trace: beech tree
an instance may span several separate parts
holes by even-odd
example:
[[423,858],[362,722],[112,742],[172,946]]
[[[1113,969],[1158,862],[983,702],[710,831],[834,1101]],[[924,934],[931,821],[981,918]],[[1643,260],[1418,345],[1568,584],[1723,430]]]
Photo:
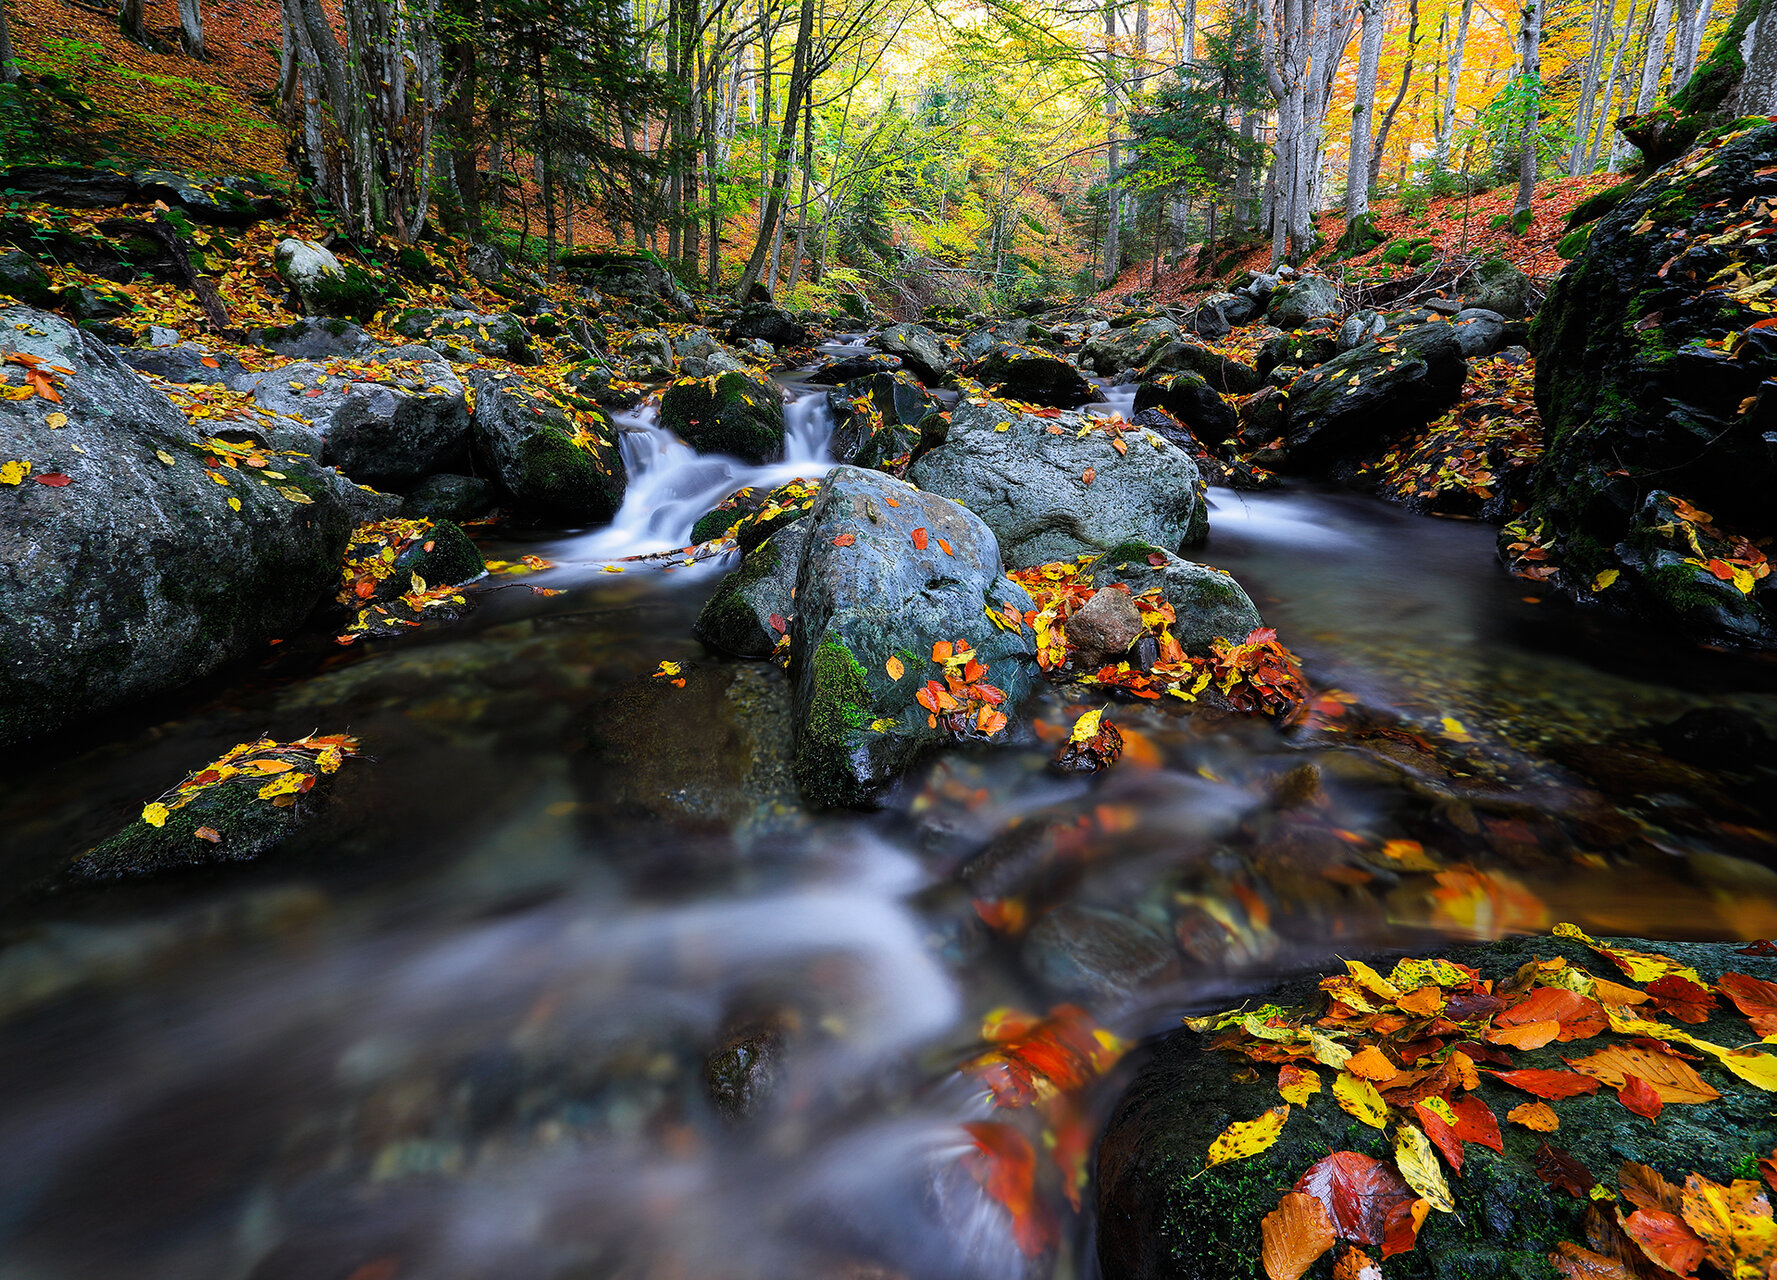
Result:
[[1352,114],[1345,206],[1345,215],[1348,231],[1367,214],[1369,206],[1371,126],[1384,27],[1385,0],[1358,0],[1361,17],[1360,51]]
[[1514,218],[1531,210],[1537,181],[1541,77],[1540,49],[1542,25],[1542,0],[1522,0],[1520,12],[1519,72],[1522,82],[1524,100],[1520,143],[1519,186],[1513,209]]
[[1434,153],[1434,162],[1437,170],[1447,169],[1454,126],[1459,85],[1461,80],[1464,54],[1469,32],[1474,0],[1462,0],[1460,15],[1455,35],[1448,54],[1446,88]]

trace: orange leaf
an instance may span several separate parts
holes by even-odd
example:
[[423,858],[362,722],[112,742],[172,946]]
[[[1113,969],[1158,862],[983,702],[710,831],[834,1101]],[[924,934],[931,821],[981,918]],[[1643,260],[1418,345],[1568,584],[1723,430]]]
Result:
[[1761,1036],[1777,1034],[1777,985],[1745,974],[1729,972],[1722,974],[1716,988],[1727,996],[1750,1021]]
[[1495,1026],[1488,1031],[1486,1037],[1487,1043],[1500,1044],[1523,1050],[1530,1050],[1542,1047],[1556,1040],[1561,1030],[1561,1024],[1553,1020],[1523,1023],[1513,1026]]
[[952,546],[946,539],[940,538],[937,540],[940,547],[946,555],[954,555]]
[[1332,1247],[1336,1239],[1333,1226],[1321,1201],[1312,1195],[1291,1190],[1281,1198],[1276,1209],[1264,1217],[1261,1224],[1263,1265],[1270,1280],[1298,1280],[1310,1266]]
[[1370,1045],[1352,1056],[1345,1065],[1345,1069],[1362,1079],[1373,1081],[1388,1081],[1400,1074],[1399,1070],[1375,1045]]
[[1464,1141],[1488,1147],[1496,1152],[1503,1153],[1503,1140],[1496,1117],[1484,1101],[1479,1097],[1471,1093],[1451,1100],[1450,1106],[1457,1119],[1453,1127],[1457,1137]]
[[947,662],[953,655],[953,646],[951,641],[939,641],[934,643],[931,652],[931,661],[938,663]]
[[1613,1045],[1580,1059],[1567,1061],[1575,1070],[1617,1088],[1621,1087],[1630,1074],[1644,1079],[1664,1103],[1700,1103],[1719,1098],[1721,1094],[1702,1079],[1688,1063],[1664,1053],[1622,1045]]
[[1559,1128],[1559,1120],[1557,1114],[1544,1102],[1528,1102],[1514,1108],[1507,1113],[1508,1120],[1536,1132],[1552,1132]]
[[1764,1274],[1777,1247],[1777,1223],[1773,1222],[1769,1201],[1760,1183],[1738,1179],[1726,1188],[1693,1172],[1687,1178],[1681,1196],[1681,1214],[1684,1221],[1703,1242],[1706,1258],[1727,1275],[1746,1275],[1735,1263],[1753,1264],[1755,1276]]
[[1011,1216],[1014,1239],[1025,1256],[1038,1257],[1058,1241],[1058,1228],[1048,1204],[1035,1190],[1036,1155],[1028,1139],[1014,1127],[997,1122],[974,1122],[963,1125],[973,1140],[975,1149],[962,1156],[964,1165],[990,1198],[1002,1205]]
[[1096,469],[1092,467],[1088,467],[1082,474],[1082,483],[1088,486],[1092,484],[1096,478]]
[[1560,1241],[1549,1259],[1557,1272],[1568,1280],[1635,1280],[1621,1262],[1584,1248],[1569,1241]]
[[1673,1213],[1655,1209],[1638,1208],[1621,1222],[1623,1230],[1656,1265],[1683,1276],[1693,1273],[1702,1260],[1705,1249],[1704,1243],[1682,1218]]
[[1693,1024],[1705,1022],[1715,1004],[1714,995],[1707,988],[1678,975],[1667,975],[1648,984],[1645,990],[1645,999],[1658,1011],[1670,1014],[1681,1021]]
[[905,674],[905,666],[899,657],[891,656],[885,664],[885,669],[890,678],[897,681]]
[[200,364],[205,367],[215,369],[220,367],[219,361],[213,357],[206,356],[200,359]]
[[1560,1024],[1558,1039],[1564,1042],[1593,1037],[1606,1029],[1608,1021],[1601,1006],[1595,1001],[1562,987],[1539,987],[1493,1019],[1493,1027],[1512,1027],[1552,1020]]
[[1618,1098],[1625,1108],[1652,1121],[1657,1119],[1664,1106],[1662,1099],[1649,1082],[1639,1076],[1629,1074],[1624,1077],[1624,1084],[1618,1088]]
[[1624,1198],[1639,1208],[1660,1210],[1673,1214],[1680,1212],[1681,1198],[1680,1189],[1665,1179],[1660,1173],[1648,1166],[1626,1161],[1618,1170],[1618,1187]]
[[847,547],[853,545],[856,540],[855,535],[851,533],[845,533],[835,537],[831,540],[832,544],[837,547]]
[[911,539],[916,549],[923,551],[927,548],[927,541],[928,535],[925,527],[915,528],[911,533]]
[[1382,1274],[1378,1264],[1367,1253],[1353,1245],[1347,1245],[1346,1249],[1336,1262],[1333,1271],[1333,1280],[1382,1280]]

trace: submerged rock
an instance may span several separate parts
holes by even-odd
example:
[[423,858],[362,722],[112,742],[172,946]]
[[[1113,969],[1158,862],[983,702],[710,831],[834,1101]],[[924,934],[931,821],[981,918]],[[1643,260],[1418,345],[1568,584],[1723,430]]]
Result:
[[1024,967],[1057,997],[1116,1002],[1129,999],[1178,966],[1178,952],[1168,938],[1127,915],[1093,906],[1065,905],[1048,912],[1031,928],[1021,948]]
[[952,413],[947,442],[916,460],[909,475],[923,489],[962,502],[994,531],[1009,566],[1022,567],[1070,558],[1082,552],[1101,551],[1135,539],[1171,549],[1202,540],[1208,529],[1198,467],[1187,453],[1153,432],[1132,429],[1119,436],[1098,427],[1081,434],[1088,421],[1075,412],[1049,417],[1017,412],[995,401],[972,399],[960,403]]
[[[999,543],[981,518],[956,503],[872,471],[840,466],[827,475],[807,521],[807,543],[796,593],[797,615],[792,628],[795,682],[796,776],[805,797],[816,806],[867,805],[927,751],[960,737],[991,738],[981,707],[1010,716],[1033,684],[1035,642],[1029,631],[989,620],[988,609],[1016,617],[1034,606],[1023,589],[1002,576]],[[1002,701],[963,708],[941,720],[916,698],[932,679],[946,683],[931,653],[938,642],[967,644]]]
[[473,453],[497,482],[513,513],[542,522],[583,524],[609,521],[620,506],[627,486],[627,475],[613,427],[606,416],[589,402],[574,404],[534,393],[538,390],[521,380],[478,370],[470,376],[476,392],[472,431]]
[[[14,307],[0,312],[0,351],[40,358],[62,399],[0,400],[0,611],[0,743],[14,743],[127,701],[187,683],[285,634],[301,622],[337,580],[339,558],[353,525],[356,488],[307,457],[265,453],[266,468],[236,465],[203,447],[183,415],[110,350],[54,315]],[[50,427],[51,413],[66,417],[65,425]]]
[[776,388],[739,372],[728,372],[709,379],[677,383],[669,387],[661,402],[661,425],[679,436],[699,452],[729,454],[757,466],[783,457],[786,427],[782,398]]

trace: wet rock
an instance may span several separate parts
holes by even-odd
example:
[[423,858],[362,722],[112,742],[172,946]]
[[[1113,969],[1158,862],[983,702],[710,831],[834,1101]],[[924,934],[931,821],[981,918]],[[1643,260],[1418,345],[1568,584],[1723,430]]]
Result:
[[1390,343],[1370,343],[1338,356],[1295,380],[1290,390],[1288,442],[1290,462],[1294,466],[1345,457],[1422,426],[1455,403],[1467,376],[1467,363],[1450,325],[1436,322],[1408,330]]
[[499,495],[494,485],[486,479],[467,475],[437,474],[426,478],[403,499],[399,512],[403,517],[426,518],[461,522],[486,516],[496,507]]
[[[1382,1132],[1356,1123],[1323,1089],[1291,1113],[1276,1144],[1252,1157],[1203,1169],[1208,1144],[1233,1120],[1250,1120],[1278,1102],[1276,1067],[1205,1050],[1208,1038],[1183,1029],[1165,1038],[1126,1091],[1106,1127],[1097,1152],[1098,1254],[1106,1280],[1212,1280],[1258,1274],[1262,1219],[1305,1171],[1330,1151],[1354,1150],[1391,1163],[1392,1151]],[[1743,1176],[1748,1154],[1769,1152],[1777,1136],[1767,1097],[1702,1054],[1691,1066],[1724,1096],[1702,1104],[1669,1105],[1654,1125],[1627,1112],[1612,1089],[1548,1104],[1559,1114],[1559,1131],[1544,1135],[1507,1121],[1507,1111],[1533,1099],[1483,1071],[1475,1092],[1498,1119],[1504,1153],[1468,1142],[1461,1175],[1447,1177],[1456,1212],[1430,1212],[1414,1248],[1389,1260],[1389,1274],[1413,1280],[1512,1280],[1555,1272],[1543,1263],[1560,1241],[1585,1242],[1589,1200],[1553,1188],[1537,1176],[1537,1151],[1547,1139],[1609,1186],[1625,1161],[1647,1164],[1681,1185],[1691,1170],[1724,1185]],[[1543,937],[1423,952],[1477,967],[1486,979],[1504,980],[1531,958],[1561,957],[1601,978],[1622,982],[1622,974],[1576,941]],[[1739,944],[1690,944],[1630,940],[1615,945],[1668,955],[1713,981],[1724,969],[1777,979],[1777,962],[1738,953]],[[1555,1068],[1622,1038],[1610,1035],[1511,1054],[1516,1067]],[[1710,1021],[1683,1029],[1720,1045],[1740,1042],[1747,1023],[1719,1002]],[[1306,979],[1254,1000],[1297,1005],[1314,990]]]
[[1248,450],[1261,448],[1275,441],[1282,442],[1287,429],[1287,395],[1281,388],[1266,387],[1241,401],[1238,411],[1241,445]]
[[993,528],[1009,566],[1020,567],[1065,559],[1137,539],[1172,548],[1199,541],[1207,534],[1207,512],[1200,494],[1200,472],[1190,455],[1153,432],[1127,432],[1125,453],[1117,451],[1109,434],[1096,430],[1080,435],[1085,418],[1066,411],[1054,419],[1017,413],[997,402],[962,401],[952,412],[947,442],[916,460],[909,474],[921,488],[961,502]]
[[119,354],[123,361],[138,372],[150,374],[181,384],[230,384],[247,372],[236,356],[225,352],[220,354],[198,342],[181,342],[174,345],[144,348],[120,348]]
[[1481,309],[1494,312],[1508,319],[1518,319],[1527,315],[1534,308],[1536,292],[1535,285],[1528,275],[1502,258],[1495,257],[1483,261],[1475,270],[1463,294],[1462,306],[1467,309]]
[[560,263],[568,279],[576,284],[609,294],[614,294],[640,302],[655,301],[681,314],[695,310],[693,304],[668,267],[654,254],[644,251],[621,252],[583,251],[562,256]]
[[1455,313],[1451,326],[1465,357],[1478,358],[1492,355],[1503,346],[1506,332],[1506,320],[1499,313],[1479,308],[1469,308]]
[[736,491],[695,522],[692,532],[693,543],[701,543],[721,536],[738,523],[737,544],[742,552],[750,552],[779,530],[805,517],[813,506],[820,482],[797,478],[770,490],[750,485]]
[[1095,669],[1108,659],[1125,653],[1144,630],[1141,614],[1130,593],[1114,589],[1100,591],[1067,620],[1067,638],[1080,649],[1080,666]]
[[342,318],[319,319],[301,318],[286,326],[263,329],[257,335],[257,345],[294,360],[311,361],[362,356],[376,347],[378,343],[360,326]]
[[1179,326],[1168,318],[1146,319],[1124,328],[1115,328],[1093,337],[1081,349],[1078,363],[1100,375],[1110,376],[1146,365],[1157,351],[1179,335]]
[[879,467],[898,459],[903,463],[921,441],[921,423],[939,409],[939,404],[910,373],[876,373],[855,379],[828,394],[828,402],[836,423],[829,446],[835,460],[863,467]]
[[[1339,327],[1336,346],[1339,351],[1346,351],[1378,339],[1383,335],[1387,322],[1381,314],[1372,309],[1365,309],[1350,316]],[[1295,363],[1306,363],[1300,360]]]
[[1662,749],[1678,760],[1702,768],[1726,772],[1740,773],[1777,764],[1777,742],[1755,716],[1743,710],[1729,707],[1698,707],[1690,710],[1669,724],[1661,726],[1654,734]]
[[58,297],[47,274],[30,255],[21,250],[13,249],[0,255],[0,294],[8,295],[27,306],[50,307],[57,305]]
[[1255,358],[1256,371],[1262,376],[1280,367],[1289,366],[1304,369],[1316,367],[1332,359],[1341,352],[1338,338],[1323,332],[1281,334],[1266,341],[1260,348]]
[[1010,399],[1062,408],[1074,408],[1102,400],[1102,394],[1071,364],[1057,356],[1034,348],[1002,343],[976,362],[968,372],[991,390]]
[[1038,327],[1028,320],[1020,318],[969,331],[958,340],[957,346],[964,360],[972,362],[979,359],[1001,343],[1019,344],[1034,340],[1038,335]]
[[1302,328],[1312,320],[1339,315],[1343,309],[1337,286],[1324,276],[1309,275],[1275,291],[1271,296],[1265,312],[1266,322],[1286,331]]
[[257,404],[271,414],[313,424],[324,440],[323,460],[340,468],[354,480],[377,488],[406,490],[431,473],[467,471],[470,420],[463,386],[452,368],[428,348],[390,348],[369,354],[363,367],[342,375],[315,363],[297,363],[238,379],[236,386],[252,393]]
[[760,383],[745,373],[729,372],[709,381],[672,385],[661,402],[661,425],[678,435],[699,452],[727,454],[757,465],[783,457],[786,426],[781,396],[774,386]]
[[475,457],[499,486],[505,505],[526,518],[557,524],[583,524],[609,521],[621,504],[628,483],[626,470],[610,420],[590,402],[574,404],[571,398],[538,398],[528,382],[478,369],[470,377],[476,393],[471,437]]
[[342,263],[330,250],[311,240],[288,238],[279,242],[274,252],[274,263],[279,274],[298,299],[305,314],[317,317],[335,317],[368,320],[376,311],[381,301],[381,291],[372,277],[360,267]]
[[[308,458],[275,456],[278,482],[255,476],[250,468],[209,467],[183,414],[108,349],[56,316],[19,307],[0,311],[0,352],[23,352],[74,372],[58,378],[62,402],[0,400],[0,437],[7,441],[4,460],[31,463],[20,483],[0,486],[0,699],[0,743],[16,742],[136,698],[180,686],[289,632],[337,581],[339,558],[353,523],[352,485]],[[45,423],[51,408],[68,419],[59,429]],[[67,475],[67,484],[39,483],[46,476]]]
[[729,1120],[738,1121],[752,1119],[767,1111],[783,1079],[787,1032],[781,1020],[741,1028],[725,1038],[724,1043],[707,1057],[705,1064],[705,1081],[709,1096],[719,1112]]
[[[1657,488],[1649,493],[1613,553],[1635,587],[1661,606],[1663,613],[1693,634],[1713,636],[1754,645],[1777,643],[1777,633],[1759,581],[1747,578],[1751,590],[1744,590],[1735,580],[1727,558],[1735,556],[1735,543],[1718,532],[1691,532],[1676,496]],[[1726,566],[1729,576],[1719,576],[1709,561]]]
[[623,685],[591,710],[580,729],[585,748],[573,755],[572,769],[592,808],[600,814],[653,822],[664,821],[683,829],[727,835],[737,827],[768,821],[775,807],[794,804],[795,795],[791,775],[791,690],[782,672],[770,664],[685,663],[682,688],[663,678],[639,677]]
[[[796,595],[798,614],[793,625],[797,779],[807,800],[821,806],[868,804],[928,751],[953,739],[944,720],[933,724],[915,696],[939,671],[930,656],[937,641],[968,643],[987,672],[982,678],[1005,694],[1000,710],[1010,716],[1032,686],[1035,644],[1027,631],[1012,632],[988,621],[987,608],[1015,613],[1034,607],[1023,589],[1004,578],[996,536],[978,515],[932,492],[922,492],[878,472],[838,466],[827,475],[807,522],[809,533]],[[959,732],[972,733],[974,720],[956,725]],[[902,674],[891,674],[891,658]]]
[[470,363],[483,356],[507,360],[522,366],[537,363],[529,333],[520,319],[508,313],[480,313],[464,310],[441,310],[426,308],[409,308],[396,313],[388,322],[391,329],[412,342],[425,344],[455,363]]
[[769,303],[749,303],[741,308],[739,314],[726,333],[730,341],[762,340],[778,347],[800,347],[808,343],[808,330],[784,309]]
[[[1158,590],[1175,611],[1176,621],[1170,630],[1188,654],[1208,657],[1217,638],[1238,644],[1263,623],[1257,610],[1242,587],[1226,572],[1182,559],[1166,550],[1139,542],[1112,549],[1094,561],[1085,580],[1096,589],[1122,582],[1135,596]],[[1073,639],[1073,625],[1070,619],[1068,636]],[[1158,566],[1152,562],[1156,556],[1164,559]]]
[[1020,952],[1025,969],[1057,997],[1110,1002],[1126,1001],[1176,968],[1177,953],[1167,938],[1127,915],[1093,906],[1065,905],[1050,911],[1030,929]]
[[701,611],[693,628],[694,634],[712,648],[737,657],[764,658],[772,656],[781,637],[785,636],[796,609],[795,592],[807,537],[807,523],[798,520],[783,527],[745,555],[740,567],[724,576]]
[[1143,369],[1144,380],[1153,380],[1162,375],[1186,372],[1196,374],[1218,393],[1233,395],[1248,394],[1260,388],[1260,375],[1254,368],[1224,356],[1186,337],[1166,343],[1153,354]]
[[1249,322],[1259,315],[1260,304],[1249,292],[1214,292],[1201,300],[1196,307],[1180,324],[1185,332],[1212,339],[1226,336],[1234,328]]
[[929,328],[916,324],[897,324],[885,329],[870,340],[872,346],[883,352],[897,356],[924,381],[930,384],[943,381],[951,372],[954,362],[953,356],[943,340]]
[[806,374],[807,380],[814,385],[836,386],[878,373],[892,373],[902,368],[903,362],[899,356],[878,352],[833,356],[825,358]]
[[1162,408],[1182,423],[1203,444],[1214,446],[1232,437],[1238,429],[1238,419],[1234,408],[1198,373],[1183,372],[1163,376],[1140,384],[1132,408],[1138,414],[1152,407]]
[[485,243],[472,243],[465,252],[465,266],[471,276],[482,284],[489,285],[498,284],[505,273],[506,265],[504,254],[497,246]]
[[619,344],[618,351],[641,376],[670,376],[675,372],[676,356],[672,340],[663,332],[653,329],[642,329],[626,335]]

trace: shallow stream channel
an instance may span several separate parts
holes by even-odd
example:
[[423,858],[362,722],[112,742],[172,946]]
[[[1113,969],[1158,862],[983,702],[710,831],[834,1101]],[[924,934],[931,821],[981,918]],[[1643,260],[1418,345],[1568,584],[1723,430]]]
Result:
[[[1211,536],[1192,556],[1233,573],[1302,663],[1315,699],[1294,726],[1155,704],[1111,705],[1129,748],[1114,769],[1081,780],[1047,766],[1085,702],[1046,686],[1014,744],[939,754],[868,813],[810,811],[790,778],[789,685],[776,666],[716,659],[691,637],[691,621],[727,566],[624,558],[685,546],[693,522],[736,486],[822,476],[831,421],[820,390],[790,381],[788,460],[763,469],[693,453],[638,414],[622,419],[629,497],[611,527],[486,541],[489,557],[543,556],[558,567],[485,589],[467,620],[341,649],[324,634],[292,637],[266,660],[10,759],[0,786],[0,1280],[746,1280],[1094,1277],[1092,1144],[1149,1038],[1338,957],[1574,924],[1596,934],[1747,939],[1777,934],[1775,665],[1603,623],[1498,567],[1490,526],[1424,517],[1340,490],[1211,491]],[[50,895],[25,890],[132,818],[147,800],[239,741],[354,733],[367,753],[341,772],[328,810],[273,855],[163,879]],[[683,686],[651,677],[663,660],[684,664]]]

